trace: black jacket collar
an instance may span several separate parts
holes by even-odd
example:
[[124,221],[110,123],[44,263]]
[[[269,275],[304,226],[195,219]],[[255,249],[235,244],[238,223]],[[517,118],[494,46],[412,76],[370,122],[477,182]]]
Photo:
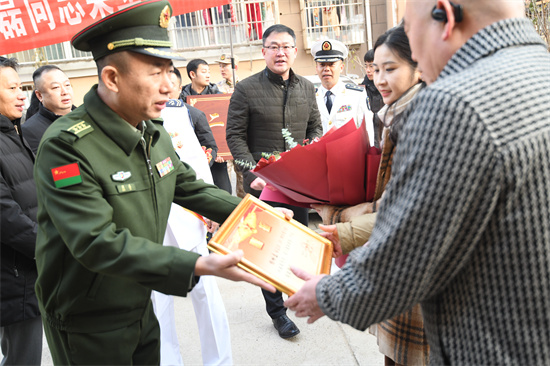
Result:
[[0,131],[4,133],[6,133],[10,131],[15,130],[15,124],[19,125],[20,119],[17,119],[13,121],[9,120],[9,118],[1,114],[0,115]]
[[[265,74],[268,79],[272,82],[278,85],[285,85],[286,81],[279,75],[272,72],[267,66],[264,71]],[[298,80],[295,74],[291,68],[289,71],[289,86],[292,85],[297,84]]]

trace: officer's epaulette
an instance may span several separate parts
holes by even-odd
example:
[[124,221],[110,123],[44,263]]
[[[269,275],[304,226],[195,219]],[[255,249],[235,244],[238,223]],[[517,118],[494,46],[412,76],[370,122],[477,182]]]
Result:
[[70,133],[74,135],[78,138],[81,138],[90,133],[94,130],[92,126],[87,122],[83,120],[74,124],[66,130],[65,131]]
[[353,83],[349,83],[345,85],[346,88],[352,90],[358,91],[360,92],[364,91],[364,88],[358,85],[352,84]]
[[183,107],[184,105],[184,104],[183,100],[179,99],[171,99],[166,103],[166,107]]

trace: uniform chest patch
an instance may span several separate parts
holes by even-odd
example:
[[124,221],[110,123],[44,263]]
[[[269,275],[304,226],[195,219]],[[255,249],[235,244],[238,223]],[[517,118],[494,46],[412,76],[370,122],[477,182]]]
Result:
[[344,105],[340,107],[337,112],[338,113],[345,112],[353,110],[352,109],[351,105]]
[[112,180],[117,182],[121,182],[125,181],[131,177],[131,172],[127,171],[126,172],[122,171],[120,171],[111,175]]
[[54,168],[51,169],[53,180],[56,188],[61,188],[78,184],[82,183],[82,179],[78,163],[76,162],[74,163]]
[[175,169],[172,162],[170,157],[167,157],[167,158],[163,160],[155,165],[159,174],[161,178],[169,173]]

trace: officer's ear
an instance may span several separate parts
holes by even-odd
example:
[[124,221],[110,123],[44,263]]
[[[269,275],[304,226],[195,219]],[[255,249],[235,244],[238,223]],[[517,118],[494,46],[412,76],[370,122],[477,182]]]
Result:
[[100,82],[109,90],[113,92],[119,92],[118,85],[120,79],[120,74],[116,67],[109,65],[105,65],[101,71],[100,78]]

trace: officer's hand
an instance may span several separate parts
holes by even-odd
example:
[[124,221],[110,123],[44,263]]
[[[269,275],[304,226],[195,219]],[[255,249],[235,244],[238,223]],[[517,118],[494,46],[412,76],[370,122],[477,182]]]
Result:
[[218,229],[219,225],[219,223],[213,221],[205,218],[205,221],[207,226],[207,230],[209,233],[213,233]]
[[236,282],[245,281],[258,286],[268,291],[273,292],[276,290],[274,286],[263,281],[251,274],[236,266],[236,264],[240,261],[244,254],[242,250],[238,250],[226,255],[211,254],[207,256],[202,256],[198,258],[195,267],[195,275],[199,276],[206,275],[212,275],[228,279]]
[[216,163],[223,163],[225,161],[223,157],[217,156],[215,160]]
[[266,183],[263,179],[259,178],[256,178],[250,185],[251,188],[257,190],[261,191],[265,187]]

